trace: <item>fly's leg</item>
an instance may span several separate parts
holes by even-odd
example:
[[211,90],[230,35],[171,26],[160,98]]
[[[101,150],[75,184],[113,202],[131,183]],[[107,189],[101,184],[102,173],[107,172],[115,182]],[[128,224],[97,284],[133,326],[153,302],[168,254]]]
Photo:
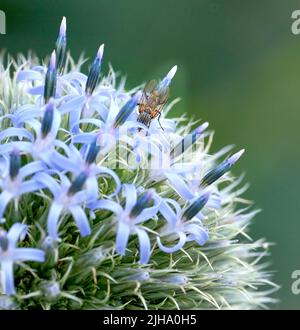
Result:
[[164,131],[164,129],[161,124],[160,120],[161,114],[161,113],[160,111],[157,119],[160,126],[163,131]]

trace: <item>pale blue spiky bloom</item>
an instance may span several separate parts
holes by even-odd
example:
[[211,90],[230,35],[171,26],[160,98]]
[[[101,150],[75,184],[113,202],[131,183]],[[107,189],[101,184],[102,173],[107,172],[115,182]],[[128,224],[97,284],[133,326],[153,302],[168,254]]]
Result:
[[[183,117],[177,118],[165,118],[177,100],[168,103],[161,114],[160,123],[155,117],[148,128],[138,120],[139,104],[144,96],[141,87],[126,92],[123,79],[118,84],[116,73],[110,68],[108,76],[103,76],[101,69],[104,63],[104,45],[100,46],[87,75],[80,72],[82,58],[77,65],[67,52],[66,18],[63,18],[54,49],[46,65],[40,65],[38,59],[31,55],[27,58],[19,56],[17,62],[10,61],[16,71],[13,76],[1,57],[0,68],[2,79],[0,83],[0,216],[1,220],[0,255],[2,277],[0,293],[0,308],[39,308],[50,309],[81,308],[86,309],[117,308],[141,309],[206,308],[260,308],[273,301],[269,294],[277,287],[270,281],[270,273],[260,261],[267,254],[268,244],[261,240],[253,243],[247,233],[249,222],[257,211],[248,211],[249,202],[241,197],[246,187],[238,188],[241,181],[231,174],[231,169],[243,153],[244,149],[220,161],[231,148],[225,148],[214,154],[209,153],[213,133],[207,131],[208,123],[202,123],[192,131],[193,124]],[[171,86],[178,66],[174,66],[158,84],[157,93],[165,92]],[[28,225],[28,236],[17,249],[16,243],[24,227]],[[12,272],[15,262],[19,266]]]

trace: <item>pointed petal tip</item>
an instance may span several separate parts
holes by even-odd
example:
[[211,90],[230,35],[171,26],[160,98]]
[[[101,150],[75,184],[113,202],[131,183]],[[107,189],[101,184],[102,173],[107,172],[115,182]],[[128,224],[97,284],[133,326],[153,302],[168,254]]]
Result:
[[50,67],[53,71],[56,67],[56,54],[55,50],[51,53],[50,62]]
[[209,124],[208,122],[205,122],[199,126],[196,130],[197,134],[201,134],[208,128]]
[[100,46],[97,53],[97,58],[99,58],[101,60],[103,56],[104,50],[104,44],[100,45]]
[[63,16],[60,27],[60,36],[65,37],[66,35],[66,18],[67,17]]
[[169,72],[167,75],[167,76],[169,80],[173,79],[173,78],[175,75],[177,71],[177,65],[173,66],[173,67]]
[[240,151],[231,156],[228,160],[229,164],[232,165],[236,163],[243,154],[245,151],[245,149],[241,149]]
[[206,129],[209,125],[209,123],[207,122],[205,122],[200,126],[204,129]]

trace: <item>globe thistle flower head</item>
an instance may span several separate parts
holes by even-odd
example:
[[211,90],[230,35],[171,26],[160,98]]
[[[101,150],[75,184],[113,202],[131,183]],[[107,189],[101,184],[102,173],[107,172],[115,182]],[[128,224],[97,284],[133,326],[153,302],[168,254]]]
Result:
[[183,115],[178,118],[169,117],[169,110],[178,102],[172,99],[172,81],[177,70],[176,65],[161,79],[157,79],[151,90],[136,88],[128,90],[111,67],[107,76],[102,73],[104,45],[100,46],[87,74],[80,71],[80,63],[76,64],[67,51],[66,20],[63,17],[56,43],[48,64],[44,66],[34,55],[26,59],[22,56],[10,64],[16,71],[7,70],[1,57],[0,71],[5,89],[0,89],[0,98],[3,105],[0,117],[0,265],[1,272],[0,291],[0,308],[37,309],[190,309],[267,308],[274,300],[270,294],[278,288],[271,280],[271,274],[263,260],[269,253],[269,244],[263,240],[251,241],[248,231],[249,224],[258,211],[249,209],[250,203],[241,196],[247,188],[240,187],[242,179],[233,175],[231,171],[245,150],[239,151],[226,158],[230,148],[224,148],[215,153],[210,151],[213,134],[209,131],[207,122],[191,122]]

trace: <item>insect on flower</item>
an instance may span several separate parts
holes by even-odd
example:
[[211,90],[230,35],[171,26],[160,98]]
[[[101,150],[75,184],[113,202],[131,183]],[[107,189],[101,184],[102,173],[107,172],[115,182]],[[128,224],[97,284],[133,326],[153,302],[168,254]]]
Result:
[[164,129],[161,125],[159,120],[161,115],[161,112],[168,99],[169,95],[169,87],[163,84],[158,83],[156,80],[152,80],[147,83],[143,91],[143,94],[139,104],[139,110],[138,108],[139,113],[137,121],[143,124],[149,128],[151,121],[157,117],[161,128]]

